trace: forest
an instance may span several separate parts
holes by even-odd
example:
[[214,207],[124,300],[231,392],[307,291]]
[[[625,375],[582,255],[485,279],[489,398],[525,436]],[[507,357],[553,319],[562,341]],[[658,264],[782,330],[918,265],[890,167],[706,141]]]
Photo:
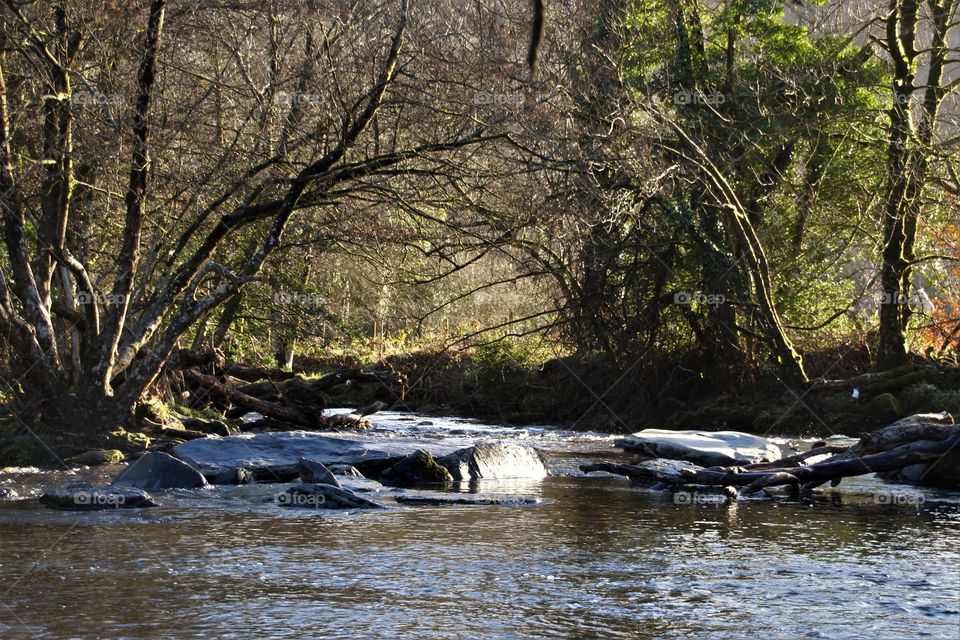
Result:
[[369,405],[625,432],[647,425],[730,427],[759,432],[862,431],[920,411],[960,411],[960,2],[953,0],[796,1],[788,0],[476,0],[222,0],[127,2],[4,0],[0,5],[0,200],[4,229],[0,282],[0,463],[40,459],[163,423],[166,410],[201,417],[235,417],[249,410],[298,425],[323,424],[323,407]]

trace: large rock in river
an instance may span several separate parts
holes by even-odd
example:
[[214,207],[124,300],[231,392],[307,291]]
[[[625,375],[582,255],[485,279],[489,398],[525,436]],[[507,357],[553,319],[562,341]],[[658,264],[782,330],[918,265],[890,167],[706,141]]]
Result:
[[127,508],[136,508],[158,506],[151,497],[141,489],[125,487],[110,486],[106,487],[94,487],[88,484],[80,484],[58,489],[50,490],[40,496],[39,501],[50,508],[61,510],[97,510]]
[[677,431],[653,429],[646,429],[619,440],[616,444],[624,449],[654,458],[661,458],[687,461],[707,467],[714,466],[732,466],[777,460],[781,457],[781,449],[764,438],[749,434],[730,431],[707,432],[701,431]]
[[368,468],[378,474],[403,457],[422,448],[435,457],[453,452],[456,447],[422,439],[353,439],[305,431],[289,431],[238,435],[214,439],[197,439],[177,445],[174,450],[178,456],[207,475],[212,475],[224,469],[243,467],[263,473],[269,470],[278,477],[273,481],[286,481],[299,477],[298,463],[304,457],[331,468],[335,465],[353,465],[366,475]]
[[438,458],[437,462],[448,470],[455,481],[487,479],[496,479],[529,478],[536,479],[546,477],[549,473],[543,459],[537,451],[531,447],[501,442],[484,442]]
[[402,486],[411,486],[423,484],[433,484],[451,482],[453,479],[449,471],[438,463],[429,452],[420,449],[404,457],[381,473],[381,480]]
[[186,463],[162,452],[148,452],[131,464],[118,475],[113,482],[114,485],[134,487],[144,489],[197,488],[207,485],[207,481],[201,473]]

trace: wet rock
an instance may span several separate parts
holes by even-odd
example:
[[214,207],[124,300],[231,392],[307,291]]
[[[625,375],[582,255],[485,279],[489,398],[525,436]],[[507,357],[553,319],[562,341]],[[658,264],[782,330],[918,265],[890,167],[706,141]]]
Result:
[[19,494],[14,490],[8,487],[0,487],[0,501],[6,501],[15,500],[19,499]]
[[492,505],[509,506],[522,506],[542,504],[542,499],[536,497],[480,494],[437,494],[424,495],[398,495],[395,499],[398,503],[419,506],[488,506]]
[[198,439],[175,446],[176,455],[205,474],[210,474],[226,468],[244,467],[257,470],[258,481],[267,481],[260,479],[260,473],[272,472],[282,478],[289,474],[291,479],[298,476],[297,465],[301,458],[308,458],[328,466],[340,464],[352,465],[366,475],[375,475],[395,463],[401,458],[419,449],[425,449],[436,457],[454,451],[455,447],[423,439],[409,438],[386,441],[353,439],[305,431],[286,431],[253,434],[249,433],[215,439]]
[[126,486],[144,489],[196,488],[208,485],[207,481],[201,473],[186,463],[167,454],[159,452],[148,452],[126,468],[115,479],[113,484],[117,486]]
[[327,467],[334,475],[347,476],[360,477],[360,478],[364,477],[360,471],[351,465],[343,464],[335,464]]
[[453,478],[448,470],[439,464],[429,452],[421,449],[406,456],[382,472],[381,478],[390,483],[405,486],[451,482]]
[[654,458],[661,458],[687,461],[707,467],[714,466],[729,466],[776,460],[781,457],[780,448],[761,437],[744,433],[729,431],[708,432],[698,431],[676,431],[653,429],[645,429],[618,441],[616,445],[630,451]]
[[68,460],[69,462],[81,465],[92,466],[97,466],[109,464],[117,464],[124,461],[125,457],[124,453],[116,449],[95,449],[83,453]]
[[207,481],[211,484],[216,485],[241,485],[252,484],[256,482],[254,473],[251,469],[239,468],[226,469],[206,477]]
[[458,450],[448,455],[438,458],[437,462],[448,470],[455,481],[487,479],[529,478],[537,479],[548,476],[549,472],[540,454],[532,447],[500,442],[489,442]]
[[61,510],[100,510],[126,508],[139,508],[157,506],[156,502],[145,492],[137,488],[112,486],[102,487],[97,487],[87,484],[79,484],[60,489],[51,490],[40,496],[39,501],[49,508]]
[[331,509],[382,509],[382,505],[357,495],[350,491],[327,484],[302,484],[291,486],[283,492],[277,495],[276,502],[279,506],[298,508]]
[[337,487],[341,487],[340,483],[331,471],[321,463],[303,457],[298,464],[298,469],[300,478],[303,483],[318,484],[325,484]]

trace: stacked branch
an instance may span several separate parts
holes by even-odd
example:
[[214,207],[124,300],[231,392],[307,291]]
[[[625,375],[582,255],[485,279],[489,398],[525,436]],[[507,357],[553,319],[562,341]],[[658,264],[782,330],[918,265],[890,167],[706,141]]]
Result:
[[362,424],[361,418],[387,407],[387,403],[377,403],[347,416],[329,420],[322,415],[326,404],[325,393],[338,386],[349,383],[382,385],[398,398],[402,396],[404,380],[401,374],[388,371],[366,371],[355,368],[337,370],[313,379],[306,378],[283,370],[230,363],[213,351],[195,352],[182,350],[174,361],[176,368],[170,372],[193,397],[222,411],[229,417],[237,417],[249,412],[257,412],[273,421],[274,426],[304,427],[313,428],[358,426]]
[[[772,462],[754,464],[741,467],[717,467],[705,468],[694,465],[661,466],[602,463],[582,465],[580,470],[587,472],[603,471],[651,484],[661,483],[668,486],[697,485],[708,487],[734,487],[742,494],[752,494],[769,487],[788,486],[792,495],[805,495],[826,482],[837,485],[843,478],[867,474],[894,471],[915,464],[933,464],[951,452],[960,451],[960,430],[948,413],[911,416],[862,437],[858,443],[849,447],[822,446]],[[806,464],[806,460],[825,455],[829,458],[813,464]]]

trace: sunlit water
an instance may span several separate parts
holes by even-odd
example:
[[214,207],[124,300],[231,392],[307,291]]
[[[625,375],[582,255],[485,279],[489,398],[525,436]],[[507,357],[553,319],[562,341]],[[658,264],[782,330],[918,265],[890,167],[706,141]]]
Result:
[[[547,450],[554,477],[535,482],[484,483],[481,490],[540,497],[535,506],[406,507],[389,502],[388,510],[344,513],[283,508],[222,497],[220,490],[158,494],[161,508],[78,514],[41,509],[34,501],[0,503],[0,638],[740,638],[960,638],[960,493],[928,491],[884,484],[870,477],[848,480],[811,505],[765,500],[743,500],[733,505],[684,504],[613,477],[584,477],[576,469],[585,459],[631,460],[612,449],[612,437],[535,428],[496,428],[470,422],[385,414],[366,438],[411,436],[472,441],[479,437],[516,438]],[[117,472],[116,468],[89,472],[0,475],[0,484],[30,495],[39,488]]]

